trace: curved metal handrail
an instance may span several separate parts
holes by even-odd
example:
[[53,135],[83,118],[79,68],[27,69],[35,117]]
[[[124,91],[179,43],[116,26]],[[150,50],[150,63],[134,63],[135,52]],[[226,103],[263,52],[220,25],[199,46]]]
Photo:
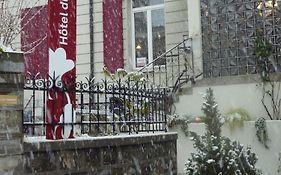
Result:
[[[177,85],[182,85],[181,81],[182,82],[188,82],[189,77],[194,77],[194,64],[192,48],[192,38],[187,38],[185,35],[183,41],[175,45],[165,52],[160,55],[155,59],[138,70],[139,73],[145,74],[146,78],[147,85],[150,85],[162,87],[170,89],[178,89]],[[187,54],[190,54],[190,59],[187,59]],[[159,60],[162,64],[158,64]]]
[[164,53],[159,56],[151,62],[145,65],[145,66],[138,70],[138,72],[141,72],[142,71],[151,65],[154,64],[154,63],[162,58],[173,50],[180,46],[180,45],[185,43],[187,41],[191,39],[192,38],[188,38],[186,39],[185,39],[181,42],[177,44],[168,50]]

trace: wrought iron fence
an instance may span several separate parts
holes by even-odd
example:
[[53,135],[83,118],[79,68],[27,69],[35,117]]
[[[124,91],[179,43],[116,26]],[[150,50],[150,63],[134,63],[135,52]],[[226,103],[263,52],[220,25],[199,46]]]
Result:
[[147,84],[152,84],[157,86],[171,88],[175,91],[183,84],[190,82],[194,82],[196,78],[201,75],[195,76],[194,67],[193,53],[192,48],[192,39],[187,37],[188,36],[183,36],[183,41],[168,50],[164,53],[159,56],[139,70],[139,72],[142,72],[147,81]]
[[[71,126],[75,134],[74,135],[81,135],[86,134],[94,136],[124,133],[154,132],[157,131],[166,131],[166,123],[167,107],[165,102],[167,93],[167,89],[150,87],[143,83],[128,80],[123,82],[121,80],[110,82],[106,80],[95,83],[87,78],[85,82],[77,82],[69,86],[69,81],[64,80],[59,81],[57,77],[50,77],[44,80],[34,76],[27,78],[25,89],[25,105],[23,123],[23,132],[28,135],[37,136],[41,136],[46,134],[46,127],[55,127],[55,125],[63,126]],[[51,123],[46,117],[50,112],[47,103],[49,95],[52,91],[54,92],[74,94],[76,98],[74,107],[71,113],[71,120],[65,120],[65,111],[61,109],[57,109],[60,105],[55,102],[52,107],[56,110],[62,110],[63,119],[54,124],[55,117],[53,116]]]

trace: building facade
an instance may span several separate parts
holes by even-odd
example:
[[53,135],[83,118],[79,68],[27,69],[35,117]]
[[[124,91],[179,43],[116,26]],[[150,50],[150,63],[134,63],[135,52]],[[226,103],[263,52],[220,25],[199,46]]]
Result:
[[[112,73],[119,68],[123,68],[129,71],[137,71],[174,46],[182,42],[184,35],[192,39],[192,51],[194,62],[195,74],[203,73],[201,79],[196,81],[195,85],[187,85],[182,87],[183,90],[175,104],[176,108],[176,113],[180,115],[201,116],[201,105],[203,101],[202,97],[207,87],[212,87],[222,115],[231,109],[241,107],[247,109],[253,121],[259,117],[267,117],[267,113],[261,101],[264,93],[258,73],[258,63],[255,53],[255,40],[259,32],[266,38],[271,45],[272,52],[270,72],[280,72],[280,54],[281,8],[280,1],[262,0],[203,0],[199,1],[189,0],[91,0],[77,0],[77,52],[76,65],[77,81],[83,81],[85,77],[96,77],[96,82],[103,78],[102,69],[105,65]],[[186,156],[178,156],[178,164],[179,172],[183,172]],[[264,103],[270,105],[270,99],[266,98]],[[277,74],[276,82],[281,80]]]
[[[90,24],[89,26],[90,17],[89,10],[91,5],[89,2],[81,1],[78,2],[77,24],[77,75],[81,77],[86,76],[92,71],[97,78],[105,65],[114,71],[117,67],[113,65],[120,64],[120,68],[124,68],[129,71],[133,71],[152,61],[156,57],[167,49],[182,41],[184,35],[188,35],[188,21],[187,0],[168,1],[170,0],[135,1],[127,0],[113,2],[119,4],[115,7],[122,5],[122,9],[118,8],[111,8],[112,2],[97,0],[93,0],[93,25],[90,32]],[[120,63],[116,63],[116,61],[112,61],[108,53],[115,50],[117,53],[122,52],[119,57],[123,55],[123,58],[118,58]],[[114,31],[115,35],[111,35],[106,26],[109,22],[111,26],[116,26]],[[122,39],[116,41],[116,35],[120,35]],[[89,60],[91,51],[93,55],[92,60]],[[116,18],[111,23],[109,17]],[[91,32],[93,33],[92,41],[89,37]],[[111,17],[108,11],[112,10],[113,15]],[[92,69],[89,63],[93,62]],[[114,13],[119,15],[119,17],[115,17]],[[91,41],[92,43],[92,51],[90,47]],[[121,15],[122,20],[119,19]]]
[[[254,54],[255,40],[258,31],[260,31],[269,41],[273,46],[273,61],[275,66],[271,68],[273,72],[280,70],[280,50],[278,50],[280,38],[278,34],[280,30],[280,2],[267,0],[263,2],[257,1],[217,1],[165,0],[146,0],[142,1],[126,0],[105,1],[99,0],[77,1],[77,63],[76,61],[78,79],[80,80],[85,76],[94,76],[98,78],[103,67],[105,66],[109,68],[111,72],[115,72],[119,68],[124,68],[129,71],[134,71],[138,70],[183,40],[183,36],[186,35],[192,39],[192,50],[195,64],[195,68],[199,72],[203,72],[205,78],[243,75],[256,73],[256,62]],[[37,7],[33,7],[35,14],[38,9],[42,13],[47,13],[47,10],[43,10],[39,8],[48,2],[43,0],[38,3],[34,3]],[[20,38],[15,42],[16,48],[20,48],[25,51],[25,45],[20,46]],[[33,23],[41,24],[45,19],[35,19]],[[23,30],[35,31],[27,27]],[[27,26],[32,26],[29,22]],[[41,33],[47,32],[43,30]]]

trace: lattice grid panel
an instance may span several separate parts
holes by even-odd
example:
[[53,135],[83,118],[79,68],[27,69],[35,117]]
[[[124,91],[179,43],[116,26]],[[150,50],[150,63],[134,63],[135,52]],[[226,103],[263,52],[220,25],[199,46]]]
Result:
[[281,71],[281,65],[280,47],[281,41],[281,1],[259,0],[201,0],[201,16],[203,48],[203,65],[204,77],[211,77],[230,76],[250,74],[256,74],[256,56],[254,55],[255,39],[257,31],[261,31],[273,46],[273,63],[272,71]]

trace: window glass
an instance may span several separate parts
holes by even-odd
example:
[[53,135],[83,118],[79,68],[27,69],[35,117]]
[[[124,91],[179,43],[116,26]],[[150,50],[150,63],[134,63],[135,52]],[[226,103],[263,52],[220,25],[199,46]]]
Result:
[[[164,10],[162,9],[158,9],[160,10],[153,10],[151,14],[152,18],[152,34],[153,52],[153,59],[157,58],[159,56],[163,53],[165,52],[165,27]],[[155,63],[157,64],[161,64],[161,62],[160,60]]]
[[133,0],[133,8],[143,7],[148,6],[162,4],[164,4],[164,0]]
[[147,12],[137,12],[139,13],[134,13],[135,29],[135,59],[136,67],[142,67],[147,64],[148,60],[148,42],[147,23]]

